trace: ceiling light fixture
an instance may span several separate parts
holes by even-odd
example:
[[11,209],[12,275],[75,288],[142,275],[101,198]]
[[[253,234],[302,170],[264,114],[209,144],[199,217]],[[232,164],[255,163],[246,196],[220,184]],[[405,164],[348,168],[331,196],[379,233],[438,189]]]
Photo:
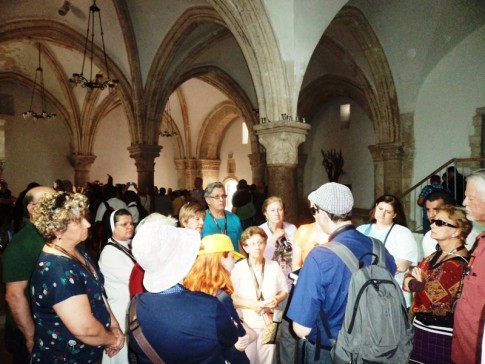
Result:
[[170,137],[177,136],[178,134],[172,124],[173,122],[172,115],[171,117],[170,98],[167,103],[164,115],[165,116],[162,120],[162,127],[163,125],[163,120],[164,118],[167,126],[167,129],[164,130],[159,133],[163,137]]
[[[111,79],[108,65],[104,39],[102,23],[101,20],[100,9],[96,4],[96,0],[93,0],[93,5],[90,6],[89,11],[88,24],[86,34],[83,59],[81,71],[80,73],[74,73],[72,77],[69,80],[74,87],[80,84],[82,88],[98,89],[104,90],[103,89],[107,88],[112,92],[119,83],[119,81]],[[105,70],[107,77],[105,78],[102,73],[96,73],[93,79],[94,55],[95,20],[95,16],[96,12],[98,15],[100,32]],[[89,79],[84,76],[84,68],[88,52],[90,64]]]
[[[29,110],[22,114],[24,119],[33,118],[34,120],[41,119],[48,119],[55,118],[57,114],[51,113],[46,112],[46,97],[44,83],[43,74],[43,70],[41,66],[41,46],[39,42],[38,47],[39,51],[38,58],[38,66],[36,70],[32,92]],[[41,96],[41,110],[40,114],[33,110],[33,106],[34,96],[37,88],[40,88],[39,92]],[[40,82],[37,85],[37,80]]]

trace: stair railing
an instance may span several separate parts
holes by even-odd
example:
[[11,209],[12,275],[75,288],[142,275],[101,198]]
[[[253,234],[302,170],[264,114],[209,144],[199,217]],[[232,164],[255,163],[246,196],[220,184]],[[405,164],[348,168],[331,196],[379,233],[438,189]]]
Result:
[[[407,216],[408,226],[413,232],[421,232],[423,227],[423,217],[426,217],[424,208],[417,203],[421,191],[427,184],[432,175],[447,176],[447,172],[448,168],[452,167],[459,173],[454,173],[453,179],[445,181],[444,186],[449,188],[450,192],[455,198],[457,205],[462,206],[465,186],[466,184],[466,177],[471,173],[485,164],[485,158],[453,158],[439,166],[425,177],[402,193],[400,198]],[[459,181],[460,177],[463,180]]]

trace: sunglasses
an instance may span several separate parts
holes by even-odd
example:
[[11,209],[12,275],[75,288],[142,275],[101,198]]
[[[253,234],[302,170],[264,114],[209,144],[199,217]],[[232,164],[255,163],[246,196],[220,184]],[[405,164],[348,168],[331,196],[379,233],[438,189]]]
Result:
[[442,220],[438,220],[432,219],[430,221],[430,225],[434,224],[439,227],[448,226],[446,227],[458,228],[458,226],[451,224]]

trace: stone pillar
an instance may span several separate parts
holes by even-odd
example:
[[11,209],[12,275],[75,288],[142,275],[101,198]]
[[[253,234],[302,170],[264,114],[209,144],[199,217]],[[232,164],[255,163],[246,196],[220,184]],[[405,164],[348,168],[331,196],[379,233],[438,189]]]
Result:
[[204,188],[210,183],[214,182],[219,181],[219,170],[221,162],[220,160],[199,159],[198,164],[200,171],[201,176],[203,179]]
[[255,125],[254,129],[259,141],[266,148],[266,157],[268,168],[268,194],[280,196],[284,199],[287,211],[285,217],[286,221],[296,222],[299,208],[298,205],[297,169],[298,161],[298,146],[305,141],[307,135],[310,129],[310,124],[284,120],[263,124]]
[[185,188],[186,182],[186,177],[185,173],[186,165],[186,159],[177,159],[174,161],[175,163],[177,174],[177,184],[174,190],[182,189]]
[[252,183],[256,184],[258,191],[263,191],[263,189],[267,180],[266,171],[266,153],[253,153],[248,155],[252,171]]
[[177,173],[177,189],[186,189],[191,190],[193,187],[194,178],[198,176],[198,164],[196,159],[176,159],[175,162]]
[[74,186],[78,187],[79,186],[85,186],[90,180],[90,169],[97,156],[93,155],[71,154],[68,159],[75,172],[74,179]]
[[402,159],[404,152],[402,143],[388,143],[368,146],[374,162],[375,176],[375,197],[378,197],[384,194],[392,194],[399,196],[402,192]]
[[159,156],[162,148],[162,146],[157,145],[139,144],[137,145],[133,145],[127,148],[130,154],[130,157],[134,159],[137,170],[138,176],[138,185],[139,191],[145,192],[147,193],[153,191],[154,181],[154,166],[155,164],[154,159]]

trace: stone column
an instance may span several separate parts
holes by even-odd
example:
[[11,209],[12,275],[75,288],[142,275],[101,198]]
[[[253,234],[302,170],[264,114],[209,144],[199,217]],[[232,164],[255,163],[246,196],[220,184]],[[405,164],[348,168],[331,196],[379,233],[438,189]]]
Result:
[[177,189],[186,189],[191,190],[193,187],[194,178],[198,176],[198,164],[196,159],[176,159],[175,162],[177,173]]
[[153,191],[154,181],[154,166],[155,164],[154,159],[159,156],[162,148],[162,146],[157,145],[140,144],[136,145],[133,145],[127,148],[130,154],[130,157],[134,159],[137,170],[138,176],[138,185],[139,191],[146,192]]
[[252,183],[256,184],[258,191],[262,191],[267,180],[266,171],[266,153],[253,153],[248,155],[252,171]]
[[268,194],[282,197],[285,202],[287,212],[285,216],[286,221],[296,222],[299,208],[298,205],[297,169],[298,161],[298,146],[305,141],[307,135],[310,129],[310,125],[303,123],[285,120],[256,125],[255,124],[254,129],[259,141],[266,148],[266,157],[268,168]]
[[68,159],[75,172],[74,181],[74,186],[78,187],[79,186],[85,186],[90,180],[90,169],[97,156],[93,155],[71,154]]
[[378,197],[384,194],[392,194],[399,196],[402,191],[402,159],[404,152],[402,143],[384,143],[382,144],[372,145],[368,147],[371,153],[374,162],[375,176],[375,197]]
[[198,164],[203,182],[204,188],[210,183],[214,182],[219,181],[219,170],[221,162],[220,160],[199,159]]

